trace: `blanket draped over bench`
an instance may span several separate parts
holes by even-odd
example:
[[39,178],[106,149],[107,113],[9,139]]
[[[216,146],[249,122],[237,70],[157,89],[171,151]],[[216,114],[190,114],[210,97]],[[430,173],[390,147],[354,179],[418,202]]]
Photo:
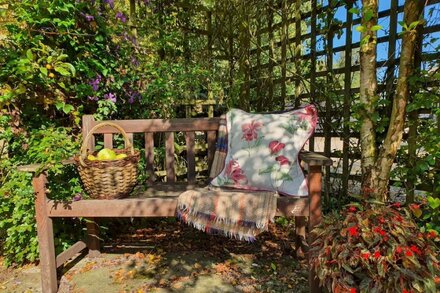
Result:
[[179,196],[177,206],[177,215],[180,220],[202,231],[212,234],[217,234],[248,241],[254,241],[256,236],[260,233],[267,230],[269,222],[274,219],[276,211],[277,199],[273,192],[246,192],[230,190],[204,190],[190,190],[183,193]]

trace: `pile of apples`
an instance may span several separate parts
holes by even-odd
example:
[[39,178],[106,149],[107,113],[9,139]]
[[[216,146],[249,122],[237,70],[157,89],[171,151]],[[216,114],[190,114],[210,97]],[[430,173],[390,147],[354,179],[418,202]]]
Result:
[[104,148],[98,152],[96,156],[92,155],[93,154],[88,155],[87,159],[91,161],[95,161],[96,160],[100,161],[117,160],[123,159],[127,157],[127,155],[123,153],[119,154],[116,154],[113,150],[106,148]]

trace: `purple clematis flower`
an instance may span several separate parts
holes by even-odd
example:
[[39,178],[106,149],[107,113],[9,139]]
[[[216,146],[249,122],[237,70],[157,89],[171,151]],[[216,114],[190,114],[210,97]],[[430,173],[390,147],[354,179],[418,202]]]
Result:
[[104,0],[104,3],[107,3],[112,10],[114,7],[114,0]]
[[81,15],[89,22],[94,20],[94,16],[87,14],[86,14],[82,12],[81,11]]
[[95,96],[88,96],[88,99],[92,101],[96,101],[99,99]]
[[138,91],[134,91],[130,90],[128,93],[129,98],[128,101],[131,105],[132,104],[134,103],[136,98],[139,100],[141,99],[141,96],[139,92]]
[[89,82],[89,86],[90,84],[95,92],[96,91],[99,89],[99,85],[102,79],[101,75],[98,74],[95,79],[94,79]]
[[112,93],[107,93],[109,94],[105,94],[104,97],[107,100],[112,101],[110,102],[116,103],[116,95]]
[[118,19],[122,22],[124,23],[128,20],[127,19],[124,13],[120,12],[117,12],[116,15],[116,19]]

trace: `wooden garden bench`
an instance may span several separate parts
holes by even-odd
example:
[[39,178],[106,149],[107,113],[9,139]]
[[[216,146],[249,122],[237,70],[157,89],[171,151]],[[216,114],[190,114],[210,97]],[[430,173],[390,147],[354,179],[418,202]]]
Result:
[[[36,164],[19,167],[20,171],[34,172],[33,185],[36,195],[35,202],[37,227],[40,255],[40,264],[42,284],[42,292],[48,293],[56,292],[58,288],[57,269],[80,252],[87,248],[90,257],[97,257],[100,252],[99,233],[95,218],[138,217],[175,217],[177,197],[180,192],[197,187],[195,161],[195,141],[196,133],[205,132],[206,136],[208,165],[210,169],[216,149],[216,141],[217,131],[223,118],[191,118],[189,119],[171,119],[119,120],[111,121],[122,127],[132,140],[134,134],[139,133],[144,135],[145,141],[146,170],[149,174],[149,188],[139,194],[135,194],[126,199],[110,200],[82,200],[70,202],[60,202],[48,198],[46,187],[47,180],[44,172],[36,173],[42,167]],[[309,152],[301,151],[300,158],[306,168],[309,187],[309,198],[279,197],[277,204],[277,215],[282,215],[288,217],[295,217],[297,244],[304,245],[306,237],[305,217],[309,217],[309,230],[321,221],[321,198],[322,166],[327,166],[333,164],[331,160],[321,155]],[[53,218],[80,217],[88,218],[87,225],[87,240],[77,242],[68,249],[58,255],[55,254],[53,227]],[[186,143],[187,177],[184,183],[176,182],[174,140],[176,132],[184,133]],[[165,140],[165,157],[166,183],[154,183],[154,134],[163,133]],[[117,131],[111,127],[103,127],[97,132],[104,134],[104,147],[113,148],[113,134]],[[83,137],[99,122],[94,120],[92,116],[86,114],[83,118]],[[311,273],[310,277],[311,291],[317,292],[317,282]],[[94,149],[94,139],[89,144],[89,149]],[[74,162],[70,159],[66,164]]]

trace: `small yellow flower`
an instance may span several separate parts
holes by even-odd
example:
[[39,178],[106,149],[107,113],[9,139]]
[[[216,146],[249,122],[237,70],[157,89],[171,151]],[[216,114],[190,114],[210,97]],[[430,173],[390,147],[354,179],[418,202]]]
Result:
[[46,69],[50,70],[54,68],[49,64],[46,64],[45,68],[46,66]]
[[54,78],[55,76],[55,74],[54,73],[50,73],[47,75],[51,78]]

